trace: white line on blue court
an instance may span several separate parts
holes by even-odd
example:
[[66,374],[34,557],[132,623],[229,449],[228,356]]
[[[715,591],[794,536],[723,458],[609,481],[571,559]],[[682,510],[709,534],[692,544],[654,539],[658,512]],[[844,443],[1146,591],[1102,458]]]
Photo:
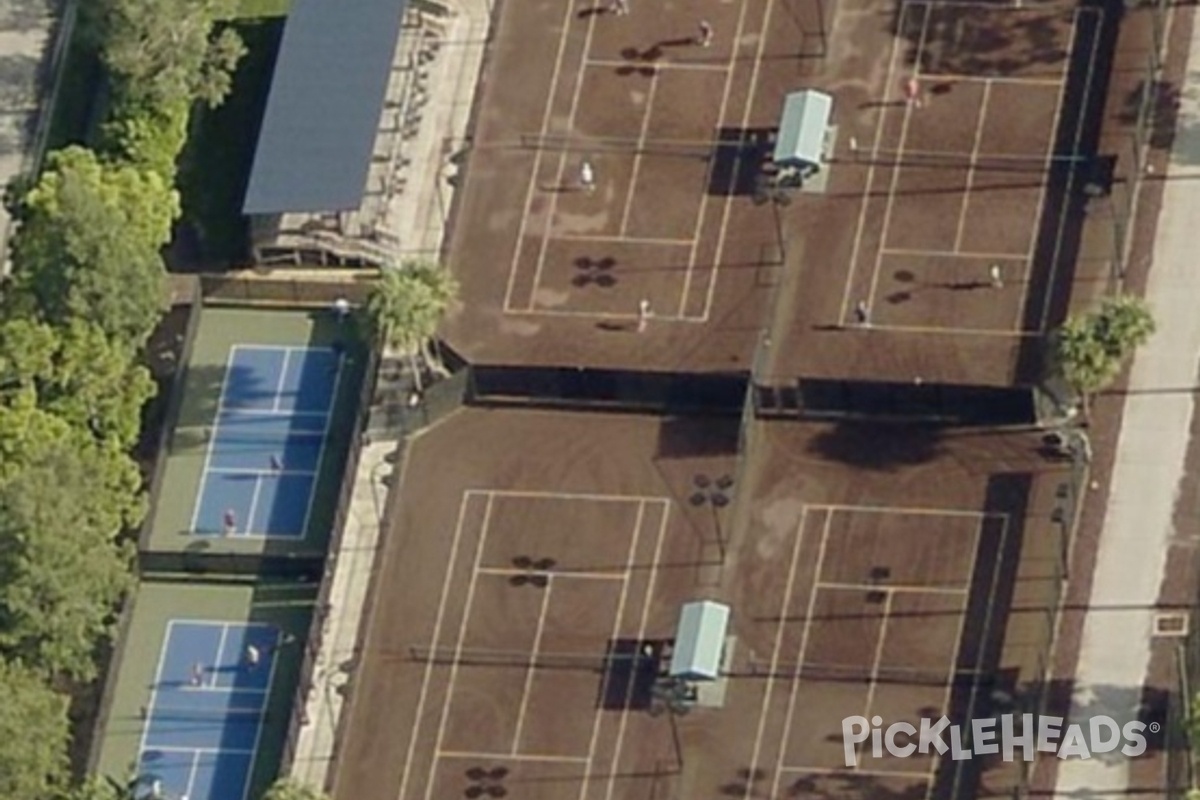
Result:
[[[214,449],[214,444],[217,438],[221,416],[218,412],[213,418],[211,433],[206,444],[204,461],[199,484],[195,498],[193,512],[189,528],[189,532],[196,533],[201,507],[201,503],[206,487]],[[225,368],[219,393],[217,406],[219,411],[222,405],[232,371],[231,364],[234,351],[232,347],[226,356]]]
[[283,362],[280,369],[280,373],[276,384],[273,401],[272,410],[276,412],[280,412],[280,401],[283,395],[284,386],[287,376],[287,372],[291,355],[291,350],[285,350],[283,354]]
[[212,681],[212,685],[216,686],[219,679],[219,674],[217,671],[220,667],[226,643],[229,627],[229,623],[223,623],[220,636],[218,643],[218,647],[213,666],[214,668]]

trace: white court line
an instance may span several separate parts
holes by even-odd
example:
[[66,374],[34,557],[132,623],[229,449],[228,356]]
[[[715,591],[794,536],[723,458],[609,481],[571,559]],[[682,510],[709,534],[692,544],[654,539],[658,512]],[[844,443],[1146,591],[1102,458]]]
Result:
[[[525,311],[515,312],[527,316],[566,317],[619,320],[636,320],[640,317],[637,313],[570,310],[533,309]],[[706,320],[689,317],[682,317],[654,312],[654,321],[662,322],[667,321],[671,322],[698,323],[704,322]]]
[[[545,150],[539,147],[535,153],[517,232],[502,309],[503,314],[513,311],[512,299],[525,235],[529,220],[541,165]],[[548,132],[553,112],[554,101],[559,84],[573,17],[576,11],[572,3],[564,3],[560,39],[539,129],[539,138],[544,139]],[[531,306],[536,284],[531,291]],[[582,55],[586,60],[587,52],[586,46]]]
[[873,584],[860,584],[837,582],[819,582],[815,584],[817,589],[824,589],[854,591],[875,591],[885,589],[897,593],[962,595],[969,593],[969,582],[962,588],[940,587],[915,585]]
[[[696,219],[693,229],[692,245],[685,274],[676,317],[683,319],[687,318],[685,314],[696,259],[707,210],[708,196],[707,186],[711,181],[716,159],[713,158],[705,172],[705,186],[702,192]],[[737,56],[745,23],[746,13],[749,2],[742,2],[732,41],[729,58],[725,66],[726,79],[718,109],[716,124],[717,132],[723,127],[731,94],[737,63]],[[716,282],[718,266],[714,257],[714,265],[712,281]],[[753,95],[748,95],[746,101],[748,106],[752,103]],[[700,322],[707,322],[707,308]],[[766,29],[761,32],[761,38],[766,39]]]
[[582,757],[576,757],[556,755],[519,754],[480,752],[472,751],[459,751],[437,750],[434,758],[465,759],[488,761],[542,762],[559,763],[583,763],[587,760]]
[[634,157],[630,179],[625,198],[621,219],[618,230],[619,236],[624,237],[626,232],[642,162],[656,95],[659,82],[659,73],[655,71],[650,80],[650,84],[647,94],[644,113],[637,141],[637,148]]
[[928,258],[954,258],[969,259],[1018,261],[1025,260],[1024,255],[1012,253],[994,253],[963,251],[922,250],[899,248],[882,248],[881,252],[886,256],[889,255],[910,256]]
[[[973,666],[976,672],[980,670],[982,656],[986,653],[995,610],[994,606],[1007,543],[1008,523],[1007,516],[1002,522],[1002,528],[996,560],[992,567],[992,578],[985,611],[982,630],[978,642],[979,651],[976,656]],[[962,655],[962,644],[968,608],[964,608],[960,618],[955,640],[955,651],[949,667],[942,704],[943,709],[948,709],[953,691],[953,675],[957,671],[959,661]],[[979,683],[977,679],[971,684],[970,698],[964,719],[972,720],[980,691]],[[976,531],[975,557],[972,562],[972,566],[978,559],[982,541],[983,525],[982,521]],[[960,766],[955,772],[949,796],[955,797],[963,771]],[[936,755],[930,769],[931,793],[941,755]]]
[[227,352],[225,368],[217,402],[217,411],[212,421],[212,426],[208,440],[205,445],[205,454],[191,520],[189,527],[189,532],[193,533],[197,532],[197,524],[203,499],[220,422],[220,410],[224,403],[224,398],[228,387],[231,370],[232,358],[238,346],[234,346]]
[[[199,766],[199,761],[202,754],[198,751],[193,751],[191,765],[190,765],[188,777],[183,795],[185,797],[190,797],[192,794],[196,776]],[[248,783],[250,775],[247,775],[246,782]]]
[[[867,168],[860,208],[847,269],[842,301],[838,313],[837,325],[845,325],[847,309],[851,302],[851,294],[857,269],[858,260],[866,228],[868,207],[875,180],[876,163],[889,110],[884,106],[878,112],[873,143],[871,149],[871,160]],[[896,26],[897,33],[892,38],[892,44],[883,89],[885,99],[893,90],[893,84],[898,54],[900,50],[898,43],[905,29],[905,19],[913,3],[911,1],[902,3]],[[928,12],[922,22],[922,36],[928,21]],[[881,239],[879,243],[880,249],[887,244]]]
[[157,702],[158,688],[162,683],[162,671],[165,665],[165,659],[175,620],[168,620],[160,646],[159,657],[154,679],[151,688],[138,749],[138,760],[147,749],[146,741],[153,717],[153,711]]
[[275,639],[270,643],[270,649],[272,654],[266,687],[264,691],[264,702],[261,708],[263,713],[259,715],[256,723],[257,727],[249,765],[242,791],[242,800],[246,800],[250,789],[251,781],[259,752],[263,732],[266,726],[266,709],[269,704],[269,697],[275,681],[277,667],[280,660],[277,656],[279,643],[279,629],[271,627]]
[[553,576],[548,576],[547,583],[542,592],[542,604],[540,609],[527,667],[524,685],[510,751],[511,755],[519,755],[520,747],[520,741],[525,719],[530,695],[536,672],[535,667],[538,655],[541,651],[541,644],[545,629],[554,582]]
[[958,252],[961,246],[968,214],[976,170],[976,166],[980,153],[992,83],[989,81],[984,83],[982,96],[973,141],[973,145],[969,155],[970,165],[967,170],[966,181],[957,224],[953,248],[953,252]]
[[286,379],[288,366],[290,361],[291,354],[290,350],[285,349],[283,353],[283,360],[275,390],[275,395],[273,399],[272,411],[279,412],[280,410],[279,404],[283,394],[283,389]]
[[[770,671],[767,678],[760,709],[758,722],[750,760],[749,774],[754,774],[760,760],[768,713],[779,664],[783,641],[784,623],[777,624],[770,660]],[[780,602],[779,619],[787,616],[795,581],[801,547],[805,534],[809,509],[806,505],[801,510],[801,516],[795,531],[795,540],[790,558],[784,592]],[[753,781],[747,781],[742,800],[749,800],[754,792]],[[771,797],[778,796],[773,791]]]
[[[1039,318],[1038,333],[1046,329],[1050,303],[1058,271],[1058,262],[1063,240],[1068,215],[1061,212],[1050,264],[1050,273],[1043,296],[1041,313]],[[1103,24],[1104,14],[1103,10],[1097,8],[1096,13],[1100,19],[1093,35],[1083,96],[1076,105],[1079,109],[1087,109],[1091,93],[1100,37],[1099,32]],[[1071,53],[1074,49],[1077,32],[1082,11],[1078,9],[1073,13],[1073,23],[1067,52]],[[1076,128],[1072,149],[1077,151],[1083,134],[1085,115],[1080,113]],[[1053,125],[1053,136],[1057,136],[1065,91],[1059,94]],[[1073,169],[1068,179],[1067,192],[1074,187],[1076,175]],[[1043,189],[1042,200],[1039,204],[1038,213],[1039,219],[1047,192]],[[1031,256],[1036,252],[1036,233],[1030,250]],[[1022,304],[1021,315],[1017,317],[1018,327],[1024,315],[1024,304]],[[1065,77],[1069,78],[1069,68]]]
[[[429,645],[431,652],[435,650],[440,640],[446,613],[451,586],[454,580],[454,567],[457,562],[467,511],[473,497],[481,496],[485,498],[490,509],[491,498],[490,493],[467,490],[460,501],[460,509],[452,537],[450,551]],[[409,742],[404,761],[397,798],[403,800],[405,796],[409,777],[413,773],[412,764],[422,722],[434,665],[431,659],[425,667]],[[353,695],[362,695],[360,691]]]
[[299,476],[310,477],[319,473],[306,470],[292,470],[286,469],[274,470],[227,468],[219,467],[209,469],[209,473],[216,474],[251,475],[257,477],[280,476]]
[[781,766],[779,768],[782,772],[807,773],[822,775],[839,775],[847,777],[866,775],[875,775],[885,777],[896,777],[909,778],[915,781],[928,782],[928,778],[920,772],[916,771],[889,770],[846,768],[801,767]]
[[711,71],[719,72],[728,70],[728,66],[717,64],[711,64],[692,62],[653,62],[655,63],[607,59],[585,58],[586,66],[621,68],[628,68],[632,70],[638,70],[652,68],[656,70]]
[[559,234],[551,236],[550,239],[565,241],[594,242],[609,242],[636,245],[651,245],[687,247],[693,245],[694,241],[690,239],[658,238],[652,237],[633,237],[622,235]]
[[[622,577],[622,584],[613,623],[610,630],[610,641],[614,641],[618,638],[627,602],[631,571],[630,569],[636,557],[645,513],[645,501],[638,501],[638,510],[626,560],[627,568]],[[598,708],[593,716],[585,768],[577,800],[586,800],[587,792],[590,785],[592,761],[594,757],[604,712],[604,708]],[[600,697],[607,696],[611,670],[605,670],[600,687]],[[664,515],[668,507],[664,504]]]
[[[881,248],[887,245],[888,235],[902,167],[899,163],[891,166],[892,172],[883,214],[879,242]],[[923,20],[913,60],[915,66],[912,74],[914,78],[920,79],[919,67],[924,50],[928,31],[928,23],[933,13],[932,6],[927,12]],[[865,300],[868,309],[873,309],[882,265],[882,252],[880,248],[876,253],[868,291]],[[914,109],[914,103],[905,102],[897,151],[903,154]]]
[[543,499],[574,500],[579,500],[603,502],[657,502],[670,503],[669,498],[657,496],[592,494],[586,493],[527,490],[476,490],[480,493],[492,497],[509,497]]
[[[556,569],[541,572],[552,577],[556,580],[563,579],[571,579],[605,581],[620,581],[625,579],[623,572],[596,572],[564,570]],[[479,571],[481,575],[505,577],[526,576],[539,570],[498,567],[480,567]]]
[[[803,669],[813,621],[818,591],[816,583],[820,578],[823,569],[832,519],[832,512],[827,512],[822,530],[814,574],[814,584],[810,589],[800,641],[797,650],[795,663]],[[776,769],[773,777],[771,797],[779,797],[780,781],[782,774],[781,767],[785,756],[794,718],[796,699],[801,681],[798,675],[794,675],[789,679],[791,684],[780,743],[775,765]],[[786,607],[790,605],[793,586],[789,586],[781,619],[786,615]],[[777,641],[781,641],[784,624],[782,620],[777,623]],[[752,765],[752,770],[757,767],[757,750]],[[777,670],[777,664],[772,662],[772,675]],[[747,800],[748,800],[750,787],[747,787]]]
[[[955,82],[986,82],[1017,85],[1040,86],[1061,86],[1063,82],[1063,77],[1053,78],[1039,78],[961,74],[951,73],[937,73],[928,75],[929,81],[934,83]],[[939,1],[936,5],[947,5]],[[919,0],[910,0],[911,3]]]
[[[659,564],[668,524],[670,508],[668,504],[664,509],[650,566],[637,636],[638,641],[644,640],[654,598],[654,593],[659,571]],[[628,707],[634,687],[634,681],[630,680],[626,688],[625,702],[621,711],[605,794],[605,800],[612,800],[616,781],[624,736],[631,712]]]
[[[254,479],[254,487],[252,493],[250,507],[247,516],[246,524],[248,533],[253,530],[254,520],[262,484],[262,475],[257,475]],[[268,536],[273,534],[262,534]]]
[[218,648],[213,660],[213,673],[210,686],[216,687],[220,676],[221,660],[223,656],[230,624],[226,623],[222,625],[221,633],[218,642]]
[[[697,319],[708,322],[708,314],[713,310],[713,298],[716,294],[716,283],[721,267],[721,259],[725,257],[725,237],[730,231],[730,216],[733,211],[733,197],[731,192],[725,199],[725,210],[721,212],[721,225],[716,236],[716,248],[713,254],[713,275],[709,278],[708,289],[704,295],[704,311]],[[754,100],[763,63],[763,53],[767,48],[767,36],[770,29],[770,13],[774,10],[775,4],[774,0],[767,0],[767,10],[763,13],[762,31],[758,38],[758,48],[754,58],[754,66],[750,71],[750,85],[746,92],[746,102],[739,128],[744,132],[750,125],[750,118],[754,105]],[[697,230],[696,239],[696,247],[700,246],[700,235]],[[745,135],[740,142],[745,146]],[[708,197],[708,192],[704,192],[704,197]],[[738,177],[734,173],[734,181]]]
[[[892,616],[892,606],[894,594],[885,587],[880,587],[885,593],[885,600],[882,613],[879,617],[880,623],[872,664],[866,699],[864,706],[864,717],[869,720],[876,690],[879,683],[879,676],[887,634],[888,624]],[[960,617],[960,624],[966,616],[965,612]],[[954,665],[953,658],[951,664],[952,670]]]
[[[493,495],[489,494],[480,531],[454,648],[454,658],[449,669],[444,700],[442,704],[434,746],[435,753],[442,752],[453,693],[465,640],[477,583],[478,573],[489,529],[494,500]],[[433,797],[434,782],[431,778],[427,783],[424,795],[425,800],[429,800]]]
[[[540,278],[543,273],[560,192],[554,191],[550,195],[542,236],[538,244],[538,257],[536,262],[529,300],[525,307],[526,311],[535,309],[537,293],[540,285]],[[576,81],[565,122],[565,130],[573,131],[587,71],[587,58],[589,53],[597,15],[593,14],[588,17],[585,30],[582,59],[576,73]],[[553,186],[557,188],[564,185],[564,175],[569,153],[560,151]],[[557,82],[551,85],[557,90]],[[568,9],[573,4],[567,3]]]

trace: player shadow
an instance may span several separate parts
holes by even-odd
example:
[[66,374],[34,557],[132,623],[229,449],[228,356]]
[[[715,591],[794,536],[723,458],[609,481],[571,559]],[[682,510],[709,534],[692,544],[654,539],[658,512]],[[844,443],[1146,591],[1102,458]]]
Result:
[[594,258],[586,256],[582,256],[575,259],[573,264],[578,272],[571,280],[573,286],[581,288],[593,285],[603,288],[611,288],[617,285],[618,279],[611,272],[617,264],[616,260],[611,257]]
[[950,281],[938,282],[924,282],[918,281],[914,273],[907,270],[899,270],[892,275],[897,282],[911,284],[913,288],[898,291],[885,295],[884,299],[888,304],[896,305],[913,300],[919,292],[929,290],[965,291],[993,290],[999,288],[989,280]]

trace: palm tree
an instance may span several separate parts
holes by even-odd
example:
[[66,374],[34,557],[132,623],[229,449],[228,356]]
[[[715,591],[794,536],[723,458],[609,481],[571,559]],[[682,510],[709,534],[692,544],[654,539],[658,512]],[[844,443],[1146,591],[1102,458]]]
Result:
[[1053,357],[1057,373],[1080,397],[1085,418],[1089,411],[1091,397],[1116,379],[1126,361],[1138,347],[1144,344],[1155,331],[1156,325],[1149,309],[1141,299],[1129,294],[1104,299],[1097,310],[1069,318],[1053,336]]
[[446,310],[457,296],[458,286],[447,270],[432,262],[412,260],[404,262],[398,267],[385,268],[367,300],[367,309],[374,328],[382,336],[385,347],[399,352],[410,358],[417,387],[421,388],[419,355],[431,366],[438,363],[429,350],[429,345]]

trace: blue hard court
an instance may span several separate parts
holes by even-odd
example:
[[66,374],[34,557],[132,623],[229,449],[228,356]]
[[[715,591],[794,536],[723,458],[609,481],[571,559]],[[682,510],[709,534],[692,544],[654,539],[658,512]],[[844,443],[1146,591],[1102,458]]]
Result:
[[340,377],[341,355],[331,348],[233,346],[214,422],[191,529],[196,534],[301,538],[305,533]]
[[[242,800],[246,795],[270,690],[274,660],[279,643],[279,631],[273,625],[173,620],[168,625],[139,751],[139,782],[160,781],[166,797],[186,797],[190,800]],[[259,662],[251,665],[246,657],[251,645],[259,652]]]

